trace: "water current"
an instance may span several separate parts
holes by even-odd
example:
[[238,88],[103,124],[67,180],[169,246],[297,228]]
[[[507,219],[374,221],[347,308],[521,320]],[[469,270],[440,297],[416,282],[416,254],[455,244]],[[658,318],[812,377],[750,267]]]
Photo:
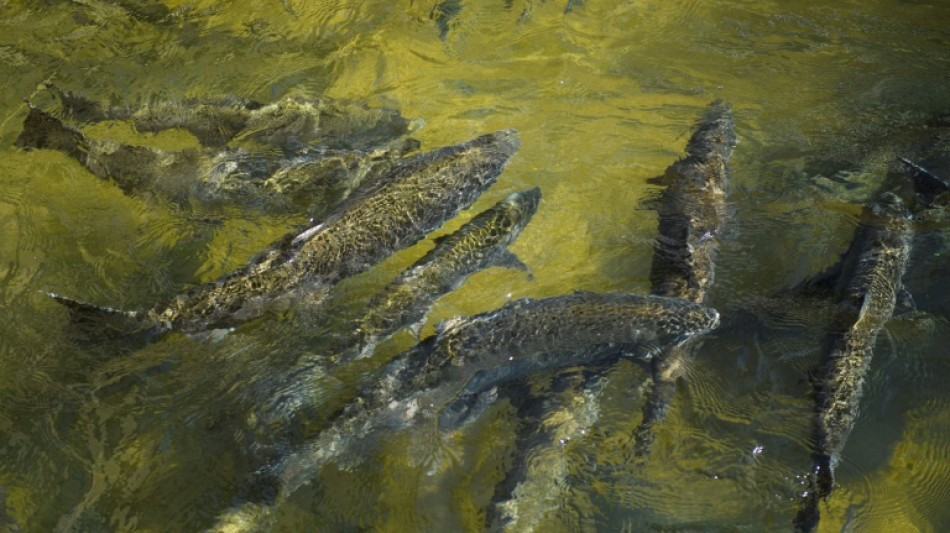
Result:
[[[494,267],[475,274],[430,311],[422,337],[440,320],[492,310],[515,298],[552,296],[577,290],[647,292],[657,217],[643,202],[659,190],[648,182],[679,157],[703,108],[717,98],[732,104],[739,142],[732,157],[728,224],[720,239],[716,278],[707,302],[723,315],[723,326],[708,336],[683,379],[648,459],[632,462],[624,451],[639,420],[650,373],[628,360],[614,366],[595,399],[575,399],[576,411],[596,409],[597,423],[557,444],[569,472],[552,508],[533,526],[539,531],[790,531],[809,467],[812,404],[809,375],[819,360],[828,313],[821,303],[774,310],[766,298],[828,267],[847,249],[861,212],[901,149],[944,135],[942,170],[950,175],[947,132],[927,125],[950,110],[950,3],[890,0],[839,1],[401,0],[0,1],[0,531],[201,531],[249,496],[246,483],[264,455],[279,457],[289,429],[260,417],[289,396],[306,396],[305,424],[316,427],[392,356],[416,343],[418,337],[404,330],[377,348],[375,357],[291,382],[287,377],[298,360],[319,359],[376,291],[432,247],[431,237],[338,286],[324,309],[287,308],[227,332],[198,338],[175,333],[145,345],[79,342],[69,334],[69,315],[42,290],[121,309],[137,309],[233,271],[307,217],[222,204],[195,210],[123,192],[61,152],[14,147],[30,102],[49,110],[57,106],[44,81],[112,105],[237,95],[265,103],[288,97],[343,99],[396,110],[413,121],[412,135],[427,151],[508,127],[520,131],[522,148],[479,202],[434,235],[445,234],[515,190],[539,186],[544,196],[537,214],[511,249],[534,273]],[[950,531],[950,265],[945,218],[917,226],[915,252],[905,279],[918,311],[891,320],[878,338],[859,415],[837,470],[835,493],[822,507],[821,531]],[[493,495],[517,451],[518,415],[503,397],[473,424],[448,437],[426,424],[357,445],[360,461],[332,462],[277,507],[273,531],[478,531],[485,527]],[[187,132],[142,133],[121,119],[81,127],[88,136],[173,150],[198,146]],[[540,373],[526,380],[540,401],[553,396],[551,375]]]

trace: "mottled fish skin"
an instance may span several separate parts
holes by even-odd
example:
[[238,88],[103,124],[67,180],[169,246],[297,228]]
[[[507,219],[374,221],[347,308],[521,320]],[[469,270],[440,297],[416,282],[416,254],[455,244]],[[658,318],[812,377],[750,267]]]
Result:
[[511,266],[517,260],[507,248],[519,236],[538,208],[542,194],[538,187],[514,193],[474,217],[454,232],[436,240],[435,246],[419,260],[403,272],[372,298],[366,311],[355,323],[352,334],[346,335],[340,346],[329,350],[334,355],[327,361],[316,365],[311,361],[306,361],[282,380],[281,391],[267,410],[268,426],[297,427],[298,412],[308,409],[308,395],[300,392],[308,387],[299,385],[311,379],[314,373],[345,364],[355,359],[371,355],[376,344],[401,328],[422,321],[435,301],[461,285],[470,274],[494,265]]
[[[417,419],[435,417],[443,405],[451,400],[468,379],[477,372],[534,354],[559,350],[569,351],[612,342],[638,345],[645,351],[654,351],[710,330],[718,325],[719,315],[715,310],[683,300],[648,295],[575,293],[570,295],[512,301],[498,310],[470,317],[451,319],[438,324],[436,333],[390,362],[378,380],[365,388],[330,420],[330,425],[312,441],[274,466],[268,473],[277,479],[280,490],[278,500],[285,498],[313,477],[324,465],[357,447],[361,448],[380,431],[390,431],[413,424]],[[240,522],[234,517],[267,516],[270,505],[248,504],[222,517],[221,524]]]
[[664,186],[659,197],[651,204],[659,215],[658,232],[650,274],[653,294],[687,299],[698,303],[704,300],[714,276],[714,259],[723,222],[727,215],[726,199],[729,177],[728,165],[732,150],[737,142],[730,105],[717,101],[710,106],[685,148],[688,156],[669,166],[663,175],[650,181]]
[[306,151],[290,156],[275,151],[251,152],[241,149],[193,149],[170,151],[90,138],[39,108],[31,106],[16,146],[26,149],[53,149],[65,153],[76,160],[97,177],[114,182],[125,194],[146,198],[151,197],[181,205],[243,204],[270,210],[284,209],[302,204],[310,206],[310,216],[320,216],[328,207],[337,204],[362,183],[371,179],[406,153],[418,148],[418,143],[410,138],[370,151]]
[[[728,217],[727,192],[729,181],[729,161],[737,139],[730,105],[716,100],[709,106],[686,147],[687,156],[668,167],[665,173],[654,181],[665,186],[653,205],[658,213],[658,232],[650,274],[652,294],[681,298],[698,303],[704,303],[714,279],[715,258],[724,224]],[[655,438],[655,425],[665,419],[675,392],[675,381],[681,376],[692,359],[695,348],[690,342],[673,348],[651,361],[653,386],[643,407],[643,418],[634,435],[634,453],[641,457],[648,454]]]
[[884,193],[877,202],[865,208],[851,245],[839,264],[821,279],[829,281],[839,308],[837,323],[833,325],[821,364],[814,381],[816,405],[813,440],[814,483],[805,496],[795,520],[796,530],[810,531],[817,527],[819,519],[818,501],[831,495],[834,484],[834,470],[858,414],[866,375],[878,334],[891,317],[899,295],[902,291],[902,280],[912,248],[912,217],[900,198],[891,193]]
[[66,115],[78,122],[99,122],[107,120],[130,120],[138,131],[155,132],[178,128],[192,133],[203,146],[222,147],[232,141],[249,141],[282,149],[297,150],[306,147],[336,150],[370,150],[409,133],[411,123],[394,110],[370,107],[356,103],[326,99],[286,98],[270,104],[264,104],[232,95],[218,98],[161,101],[135,106],[106,106],[80,95],[60,89],[53,84],[46,85],[60,99]]
[[497,177],[520,146],[515,130],[502,130],[464,143],[408,158],[393,166],[370,187],[362,189],[322,222],[299,233],[289,234],[269,250],[251,261],[243,268],[215,281],[199,285],[167,302],[138,313],[143,328],[158,334],[173,330],[189,332],[234,326],[263,314],[269,301],[298,293],[316,295],[342,280],[363,271],[397,251],[410,246],[470,205]]
[[571,295],[540,299],[524,299],[511,302],[496,311],[466,318],[450,319],[439,324],[437,334],[426,339],[404,357],[406,368],[396,375],[399,390],[412,391],[432,386],[436,371],[449,365],[464,367],[468,370],[490,368],[505,363],[511,355],[578,350],[601,344],[613,343],[638,345],[643,352],[659,350],[667,346],[677,344],[694,335],[705,333],[718,325],[719,315],[715,310],[678,299],[634,294],[603,294],[580,292]]
[[[541,191],[538,187],[511,194],[487,210],[477,215],[453,233],[439,239],[434,248],[373,297],[364,316],[359,321],[356,343],[361,356],[368,355],[379,340],[387,337],[403,326],[420,321],[438,298],[456,289],[471,274],[493,265],[517,266],[521,263],[506,249],[521,233],[536,211],[541,199]],[[347,356],[339,357],[337,363],[347,362]]]
[[[649,204],[659,215],[658,232],[650,274],[653,294],[703,303],[714,276],[714,259],[722,226],[728,214],[726,203],[731,152],[737,142],[730,104],[716,101],[709,105],[686,146],[687,156],[668,167],[663,175],[650,181],[665,187]],[[571,432],[593,425],[598,418],[597,399],[607,380],[619,352],[629,351],[629,347],[594,347],[589,355],[590,362],[599,362],[585,378],[563,392],[555,400],[543,399],[549,406],[531,417],[539,421],[540,435],[531,434],[533,426],[521,428],[523,442],[504,480],[497,485],[492,505],[488,510],[487,523],[492,530],[531,531],[538,527],[546,514],[556,507],[567,484],[568,467],[559,440],[580,434]],[[648,454],[655,436],[655,426],[665,419],[675,391],[675,383],[691,359],[696,339],[690,338],[655,355],[651,362],[652,385],[643,409],[643,418],[634,435],[634,452],[638,457]]]

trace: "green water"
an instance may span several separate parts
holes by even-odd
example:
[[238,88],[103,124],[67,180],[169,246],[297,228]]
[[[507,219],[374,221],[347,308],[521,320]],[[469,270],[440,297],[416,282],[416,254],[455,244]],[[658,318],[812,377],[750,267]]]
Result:
[[[0,531],[197,531],[234,503],[254,462],[247,450],[268,437],[254,419],[255,410],[281,382],[281,372],[334,333],[335,320],[361,308],[373,292],[432,246],[425,241],[338,288],[330,316],[288,312],[248,324],[216,341],[173,335],[142,348],[76,345],[65,333],[68,317],[41,289],[120,308],[138,308],[233,270],[302,219],[237,209],[191,212],[124,194],[57,151],[22,152],[13,146],[27,111],[23,98],[50,104],[43,80],[113,104],[235,94],[266,102],[289,96],[345,98],[394,109],[420,123],[413,135],[427,150],[507,127],[519,130],[523,147],[493,187],[447,231],[513,191],[539,185],[545,195],[539,211],[512,249],[535,275],[494,268],[472,276],[460,289],[436,303],[427,323],[497,308],[510,298],[547,296],[577,290],[646,292],[656,217],[638,204],[655,189],[646,182],[679,157],[702,106],[719,97],[732,103],[739,140],[732,161],[732,220],[724,234],[710,303],[724,315],[823,269],[848,247],[860,207],[883,175],[882,152],[928,135],[919,125],[950,107],[950,4],[895,0],[852,2],[684,2],[588,0],[566,7],[562,0],[392,1],[148,2],[144,1],[0,2]],[[734,328],[709,338],[681,385],[652,455],[643,466],[622,461],[621,445],[639,421],[646,371],[625,361],[616,366],[600,396],[598,424],[566,446],[571,484],[540,528],[550,531],[790,531],[803,472],[809,468],[809,369],[819,358],[820,313],[804,310],[760,327]],[[950,528],[950,349],[950,269],[945,224],[921,227],[920,244],[906,279],[924,319],[893,321],[879,339],[858,421],[838,470],[838,488],[823,509],[821,531],[944,531]],[[279,508],[276,530],[477,531],[514,448],[514,412],[503,400],[475,425],[446,443],[426,427],[399,432],[367,448],[363,464],[330,466]],[[314,377],[307,390],[316,404],[331,410],[347,398],[357,380],[416,339],[400,333],[372,361]],[[184,133],[140,134],[122,122],[85,128],[89,135],[172,149],[196,145]],[[851,186],[821,187],[837,171]]]

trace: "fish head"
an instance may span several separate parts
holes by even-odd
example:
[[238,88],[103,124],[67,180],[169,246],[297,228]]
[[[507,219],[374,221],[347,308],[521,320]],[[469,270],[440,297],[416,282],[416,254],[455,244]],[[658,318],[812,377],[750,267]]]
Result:
[[669,336],[679,340],[672,344],[677,344],[681,341],[693,336],[707,333],[719,326],[720,316],[717,310],[685,300],[679,300],[676,305],[671,305],[662,321],[663,327],[663,336]]
[[497,224],[497,232],[501,234],[510,234],[512,240],[522,231],[537,210],[541,199],[541,192],[539,187],[520,191],[513,193],[499,203],[499,216],[496,220]]
[[412,158],[395,167],[392,172],[396,175],[418,172],[419,168],[429,167],[430,171],[420,174],[420,180],[426,182],[429,189],[437,184],[441,190],[454,196],[452,203],[466,208],[486,189],[495,182],[497,178],[520,147],[520,141],[516,130],[502,130],[487,134],[454,146],[447,147]]
[[506,160],[513,156],[521,147],[519,132],[513,129],[507,129],[480,136],[466,143],[472,147],[477,147],[497,157],[500,157]]

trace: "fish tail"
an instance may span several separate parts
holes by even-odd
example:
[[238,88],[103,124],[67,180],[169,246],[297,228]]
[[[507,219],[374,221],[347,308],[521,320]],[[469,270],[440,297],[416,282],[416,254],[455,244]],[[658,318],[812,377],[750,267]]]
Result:
[[656,436],[657,426],[665,420],[672,404],[676,387],[675,380],[654,380],[652,391],[643,406],[643,418],[633,434],[633,457],[627,459],[641,460],[650,454]]
[[22,132],[15,142],[16,147],[27,149],[52,149],[64,152],[75,158],[79,159],[85,151],[86,140],[84,135],[78,131],[66,125],[59,119],[28,102],[29,112],[24,121]]
[[63,115],[73,120],[81,122],[97,122],[106,120],[110,118],[100,103],[72,92],[64,90],[52,82],[46,82],[42,85],[49,91],[61,102]]
[[125,336],[146,332],[148,324],[142,311],[127,311],[93,305],[50,292],[44,292],[49,296],[68,309],[72,325],[81,335],[84,340],[100,340]]
[[817,490],[809,490],[805,495],[801,502],[797,513],[793,521],[794,529],[797,533],[811,532],[817,529],[820,517],[819,505],[820,503],[820,496]]
[[815,453],[812,457],[814,465],[812,470],[807,477],[808,487],[801,500],[798,511],[794,519],[793,524],[796,532],[810,532],[817,529],[820,517],[819,507],[821,499],[828,497],[832,490],[834,482],[831,456]]

